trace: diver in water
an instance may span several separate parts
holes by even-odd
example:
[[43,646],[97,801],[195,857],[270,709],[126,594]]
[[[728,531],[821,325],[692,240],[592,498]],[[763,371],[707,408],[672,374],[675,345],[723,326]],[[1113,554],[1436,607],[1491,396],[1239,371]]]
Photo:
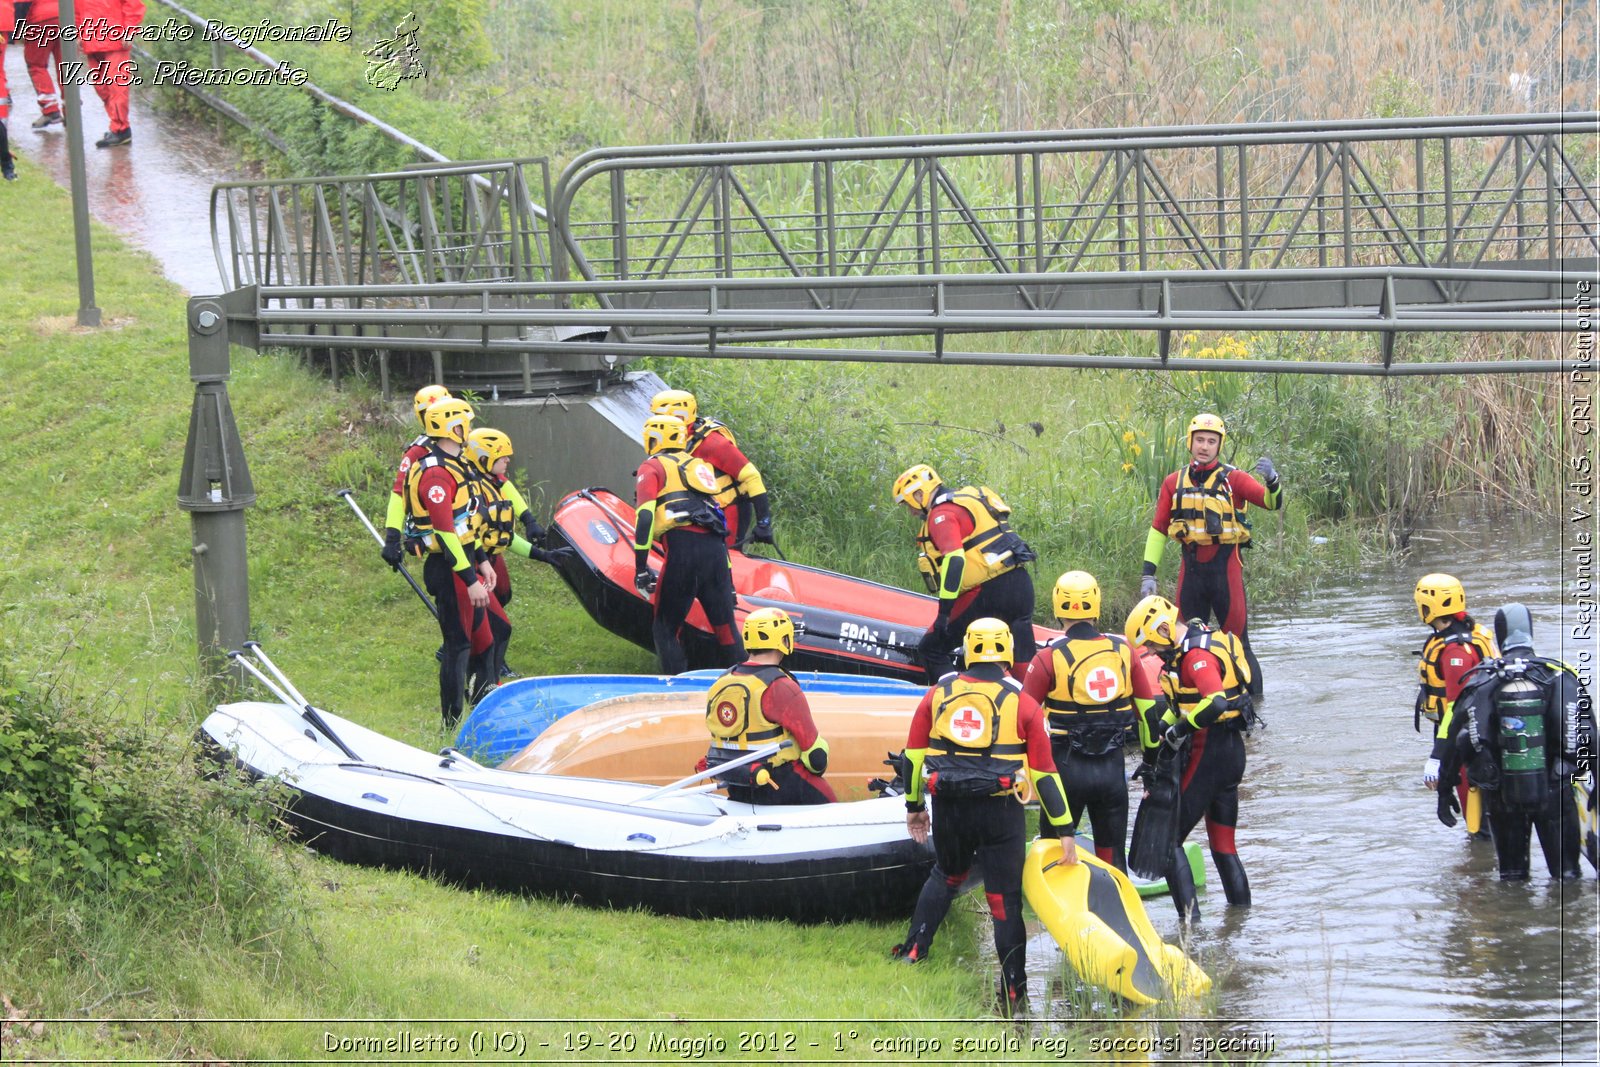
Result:
[[[1466,675],[1456,706],[1456,727],[1447,740],[1441,763],[1441,783],[1464,765],[1468,782],[1483,792],[1502,881],[1528,879],[1531,831],[1536,830],[1551,878],[1579,878],[1579,817],[1573,787],[1576,779],[1590,779],[1595,727],[1591,696],[1571,668],[1559,661],[1536,655],[1533,646],[1531,615],[1524,605],[1512,603],[1495,613],[1495,638],[1503,654],[1483,661]],[[1460,808],[1453,789],[1439,789],[1438,818],[1451,827]],[[1585,800],[1592,808],[1595,794],[1590,790]]]

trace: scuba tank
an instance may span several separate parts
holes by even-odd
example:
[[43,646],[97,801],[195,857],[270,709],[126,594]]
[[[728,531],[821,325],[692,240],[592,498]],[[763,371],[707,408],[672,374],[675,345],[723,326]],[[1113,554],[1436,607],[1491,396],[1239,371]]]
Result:
[[1543,689],[1527,678],[1516,678],[1505,683],[1496,695],[1495,708],[1499,722],[1495,739],[1500,753],[1501,775],[1500,791],[1502,803],[1508,807],[1539,808],[1545,803],[1548,793],[1548,765],[1546,747]]

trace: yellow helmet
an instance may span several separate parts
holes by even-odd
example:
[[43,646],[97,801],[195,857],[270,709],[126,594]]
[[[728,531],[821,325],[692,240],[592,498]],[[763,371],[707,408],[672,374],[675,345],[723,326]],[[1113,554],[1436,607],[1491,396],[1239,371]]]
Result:
[[670,389],[656,393],[651,399],[650,408],[652,414],[676,415],[687,425],[692,425],[697,417],[697,402],[694,394],[684,390]]
[[440,385],[428,385],[418,390],[414,396],[414,410],[419,422],[422,422],[424,412],[431,404],[441,399],[449,398],[451,394],[446,388]]
[[743,642],[747,651],[775,649],[787,656],[793,652],[795,632],[793,621],[784,610],[768,607],[751,612],[745,619],[742,629]]
[[1075,570],[1062,574],[1055,584],[1052,596],[1054,615],[1060,619],[1098,619],[1101,608],[1101,591],[1094,577],[1087,572]]
[[1177,625],[1179,621],[1179,611],[1172,602],[1158,595],[1153,595],[1144,598],[1136,604],[1129,616],[1125,628],[1125,635],[1130,644],[1135,646],[1147,644],[1162,648],[1175,646]]
[[917,510],[926,511],[933,496],[943,483],[936,471],[928,464],[916,464],[899,475],[894,484],[893,491],[893,498],[896,503],[906,503]]
[[1463,586],[1457,578],[1445,573],[1432,573],[1421,578],[1415,587],[1414,598],[1422,622],[1428,624],[1439,619],[1453,616],[1466,610],[1466,598]]
[[645,421],[643,431],[643,441],[647,455],[653,456],[659,452],[681,450],[685,447],[687,439],[687,427],[681,418],[670,415],[652,415]]
[[491,473],[494,466],[501,458],[510,458],[513,454],[513,447],[509,436],[499,430],[485,427],[472,430],[469,435],[468,445],[466,451],[476,466],[485,473]]
[[1226,439],[1226,429],[1223,420],[1217,415],[1210,413],[1200,413],[1193,417],[1187,428],[1186,437],[1186,444],[1192,447],[1192,436],[1197,431],[1209,431],[1217,434],[1222,441]]
[[981,662],[994,662],[1011,665],[1014,659],[1013,636],[1008,625],[996,618],[981,618],[968,625],[964,638],[965,660],[968,665]]
[[465,446],[470,435],[474,413],[470,405],[464,400],[451,397],[446,397],[432,403],[423,412],[422,423],[425,434],[433,438],[446,438],[454,440]]

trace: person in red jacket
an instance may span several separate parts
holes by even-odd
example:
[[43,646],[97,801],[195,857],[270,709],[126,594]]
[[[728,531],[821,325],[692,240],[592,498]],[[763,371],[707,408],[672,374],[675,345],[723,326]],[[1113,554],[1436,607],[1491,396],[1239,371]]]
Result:
[[741,548],[746,540],[769,544],[775,543],[768,494],[760,472],[739,447],[731,432],[720,421],[699,417],[696,396],[684,390],[663,390],[651,399],[651,414],[677,416],[688,426],[687,450],[692,456],[710,465],[717,475],[715,497],[723,509],[727,529],[726,542],[730,548]]
[[[636,518],[633,542],[635,553],[635,587],[641,596],[652,599],[654,610],[652,634],[662,673],[675,675],[688,669],[688,659],[679,636],[694,601],[700,602],[725,666],[741,663],[745,654],[739,632],[734,628],[735,597],[730,568],[723,510],[715,500],[715,471],[687,451],[687,426],[678,417],[653,414],[645,421],[642,439],[648,456],[637,470],[635,490]],[[659,577],[649,570],[648,557],[652,543],[661,543],[664,559]]]
[[[1011,1018],[1026,1011],[1026,940],[1021,889],[1027,844],[1025,810],[1020,797],[1030,779],[1046,818],[1062,838],[1062,864],[1078,863],[1075,829],[1064,786],[1055,763],[1043,709],[1008,672],[1014,661],[1012,629],[1000,619],[976,619],[964,633],[965,667],[940,679],[923,697],[913,715],[905,750],[907,830],[919,845],[932,838],[936,862],[920,892],[906,939],[891,950],[895,958],[914,964],[927,957],[937,931],[975,863],[981,867],[1003,985],[1002,1011]],[[931,815],[925,797],[932,799]]]
[[822,777],[826,771],[830,745],[819,733],[801,685],[781,664],[793,652],[795,631],[791,617],[779,608],[759,608],[748,615],[741,630],[748,659],[724,673],[708,691],[706,721],[711,740],[702,768],[715,768],[770,744],[788,742],[784,749],[754,764],[746,764],[718,776],[731,800],[755,804],[794,805],[831,803],[837,799],[831,785]]
[[0,0],[0,176],[7,180],[15,180],[14,162],[9,147],[9,138],[7,122],[11,102],[3,63],[4,51],[14,28],[15,14],[13,0]]
[[106,108],[110,129],[95,143],[98,149],[131,144],[132,136],[129,115],[129,90],[136,80],[131,48],[137,29],[146,14],[143,0],[76,0],[76,10],[80,47],[84,54],[86,66],[85,77],[91,82]]
[[51,72],[51,62],[55,64],[58,77],[61,52],[58,0],[34,0],[25,18],[30,30],[22,35],[23,57],[42,113],[32,124],[32,129],[41,130],[64,122],[61,97],[56,78]]
[[1240,639],[1251,670],[1251,695],[1261,694],[1261,672],[1247,635],[1248,622],[1241,553],[1252,535],[1244,516],[1248,503],[1273,511],[1282,506],[1279,477],[1269,457],[1260,457],[1254,469],[1261,480],[1220,460],[1220,454],[1227,432],[1221,417],[1203,412],[1189,422],[1187,437],[1192,463],[1166,477],[1157,496],[1155,513],[1147,537],[1139,594],[1141,598],[1157,594],[1156,572],[1168,537],[1180,541],[1182,554],[1174,598],[1182,619],[1206,620],[1214,616],[1218,627]]

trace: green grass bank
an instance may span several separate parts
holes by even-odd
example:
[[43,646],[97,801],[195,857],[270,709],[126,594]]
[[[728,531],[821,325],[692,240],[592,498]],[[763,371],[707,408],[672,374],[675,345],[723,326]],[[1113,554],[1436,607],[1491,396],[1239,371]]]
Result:
[[[393,1020],[484,1020],[484,1025],[450,1024],[458,1042],[490,1024],[560,1040],[563,1019],[630,1019],[633,1039],[714,1037],[735,1045],[750,1025],[700,1021],[728,1017],[849,1020],[862,1035],[911,1041],[986,1032],[992,976],[972,959],[980,926],[969,907],[957,908],[935,959],[913,972],[887,960],[899,925],[854,924],[801,928],[776,923],[698,922],[460,890],[412,876],[342,866],[280,841],[262,821],[263,799],[247,789],[198,783],[187,741],[208,708],[196,674],[188,520],[174,503],[190,404],[181,294],[160,279],[151,261],[97,228],[94,245],[103,329],[77,329],[75,275],[69,261],[0,261],[0,287],[20,298],[0,325],[1,416],[26,427],[11,454],[19,501],[0,541],[0,809],[10,824],[0,879],[0,1002],[7,1017],[5,1059],[304,1059],[327,1053],[326,1042],[445,1032],[446,1026]],[[376,508],[410,413],[380,405],[362,384],[337,393],[290,358],[235,351],[230,391],[259,497],[248,513],[253,631],[311,699],[420,746],[441,746],[431,655],[438,633],[411,593],[376,561],[375,548],[332,489],[354,485],[368,509]],[[541,567],[516,570],[517,665],[527,672],[650,670],[652,657],[601,632]],[[30,219],[42,248],[71,244],[67,195],[26,167],[6,202]],[[861,1045],[830,1052],[833,1026],[818,1023],[819,1058],[860,1059]]]

